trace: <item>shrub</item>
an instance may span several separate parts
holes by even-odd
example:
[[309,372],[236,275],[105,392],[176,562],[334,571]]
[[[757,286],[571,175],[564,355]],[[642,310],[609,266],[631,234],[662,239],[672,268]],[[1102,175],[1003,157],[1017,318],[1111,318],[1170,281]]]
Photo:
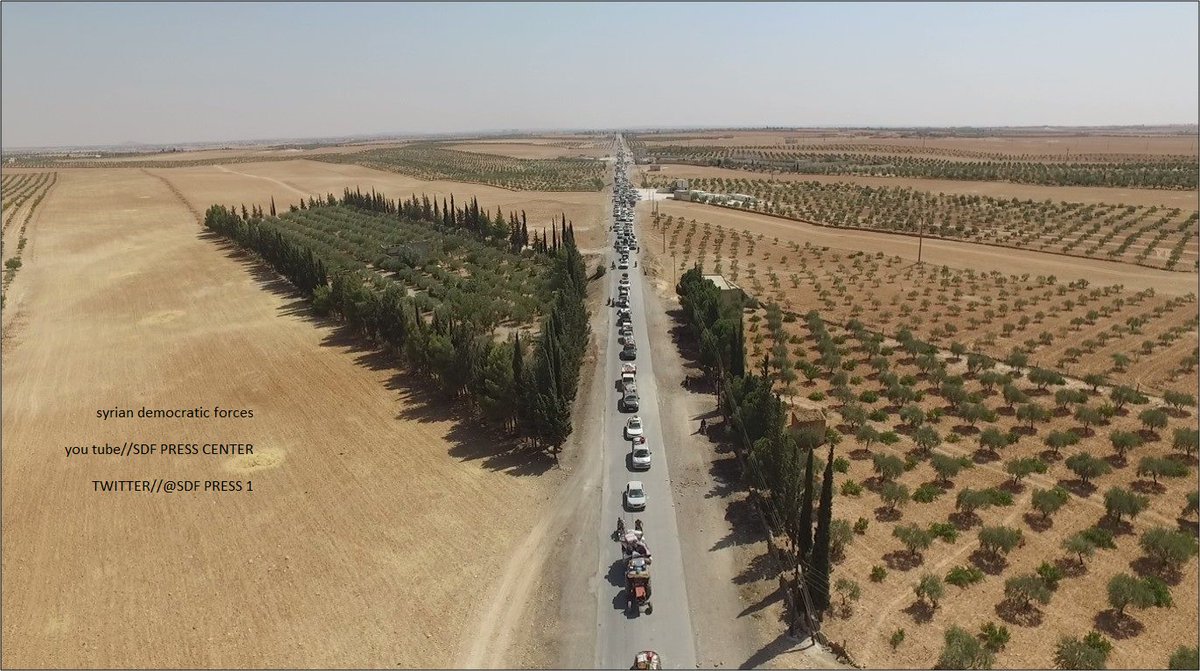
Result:
[[982,581],[984,577],[984,573],[976,566],[954,566],[948,573],[944,581],[962,589]]
[[1084,530],[1080,533],[1098,548],[1107,549],[1115,549],[1116,547],[1112,533],[1105,529],[1093,526]]
[[902,644],[905,639],[905,630],[902,628],[897,628],[891,635],[889,639],[889,644],[892,649],[895,650]]
[[853,527],[853,532],[861,535],[865,533],[869,525],[869,521],[863,517],[859,517],[855,523]]
[[1196,647],[1180,646],[1173,652],[1168,661],[1167,668],[1173,670],[1194,670],[1200,667],[1200,650]]
[[958,531],[953,524],[942,522],[934,522],[929,525],[928,532],[932,538],[939,538],[948,543],[954,543],[958,537]]
[[931,503],[944,493],[942,489],[930,483],[924,483],[918,487],[912,496],[913,500],[920,503]]
[[1003,650],[1011,638],[1010,633],[1004,625],[997,626],[992,622],[988,622],[981,626],[981,636],[985,647],[990,651],[994,653]]
[[885,579],[888,573],[885,567],[878,565],[874,565],[869,574],[869,579],[873,582],[879,583]]
[[861,495],[863,491],[862,485],[852,480],[845,480],[841,486],[840,493],[844,496],[849,496],[856,497]]
[[833,463],[833,469],[838,473],[843,474],[847,473],[850,467],[850,462],[846,459],[842,457],[836,457]]
[[1112,648],[1112,644],[1094,630],[1082,639],[1075,637],[1062,637],[1057,644],[1054,659],[1056,666],[1060,669],[1105,669],[1107,660]]
[[994,662],[994,654],[979,641],[967,631],[953,624],[944,634],[944,645],[936,664],[936,668],[943,669],[991,669]]
[[1059,582],[1064,576],[1063,571],[1056,565],[1049,562],[1043,562],[1036,570],[1036,574],[1042,579],[1051,590],[1056,590]]

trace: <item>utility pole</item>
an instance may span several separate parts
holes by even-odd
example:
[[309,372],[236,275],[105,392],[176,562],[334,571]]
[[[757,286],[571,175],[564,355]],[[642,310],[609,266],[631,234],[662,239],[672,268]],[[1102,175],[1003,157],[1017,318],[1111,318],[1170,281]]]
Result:
[[921,264],[923,245],[923,237],[924,221],[923,218],[920,225],[919,234],[918,253],[917,264]]

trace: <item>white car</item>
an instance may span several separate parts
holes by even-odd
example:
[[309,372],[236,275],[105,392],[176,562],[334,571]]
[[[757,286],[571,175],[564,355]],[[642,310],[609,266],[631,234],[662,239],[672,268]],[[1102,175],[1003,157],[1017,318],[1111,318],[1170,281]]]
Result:
[[644,428],[639,415],[634,415],[628,419],[624,431],[625,440],[633,440],[644,435]]
[[627,485],[624,495],[626,507],[630,510],[642,510],[646,508],[647,498],[642,481],[629,481]]
[[618,264],[618,269],[623,270],[629,270],[629,264],[627,259],[622,259]]
[[627,289],[632,285],[628,277],[624,277],[618,282],[618,287]]
[[631,324],[625,324],[618,329],[618,336],[631,337],[633,334],[633,330]]
[[631,459],[631,464],[634,469],[639,470],[648,470],[651,466],[652,457],[650,449],[644,443],[635,445],[632,450]]

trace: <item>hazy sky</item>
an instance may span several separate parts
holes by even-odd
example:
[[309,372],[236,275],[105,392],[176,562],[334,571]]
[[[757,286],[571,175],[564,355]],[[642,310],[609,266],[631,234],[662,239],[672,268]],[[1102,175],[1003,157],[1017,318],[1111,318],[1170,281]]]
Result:
[[1193,123],[1197,122],[1197,6],[1192,3],[1164,4],[480,4],[25,4],[2,2],[2,138],[4,147],[142,142],[148,143],[492,129],[710,125],[1077,125]]

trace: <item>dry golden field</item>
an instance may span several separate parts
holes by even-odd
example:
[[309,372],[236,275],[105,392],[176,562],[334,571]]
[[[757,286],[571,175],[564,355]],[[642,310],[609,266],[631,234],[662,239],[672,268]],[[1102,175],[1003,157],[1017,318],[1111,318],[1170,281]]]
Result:
[[[528,478],[529,465],[455,414],[331,322],[314,321],[302,299],[257,263],[204,233],[196,218],[211,203],[286,207],[301,197],[358,186],[402,197],[410,192],[478,198],[483,206],[529,210],[531,224],[565,211],[581,237],[603,235],[604,195],[520,193],[468,184],[430,183],[350,165],[297,161],[171,169],[66,169],[40,206],[4,313],[3,416],[4,537],[32,541],[4,544],[4,660],[13,667],[443,666],[472,629],[485,595],[563,477],[555,469]],[[254,456],[65,456],[66,446],[125,441],[254,443]],[[93,491],[93,479],[253,479],[254,493],[102,493]],[[254,409],[252,420],[98,420],[96,410],[123,407],[188,408],[202,405]]]

